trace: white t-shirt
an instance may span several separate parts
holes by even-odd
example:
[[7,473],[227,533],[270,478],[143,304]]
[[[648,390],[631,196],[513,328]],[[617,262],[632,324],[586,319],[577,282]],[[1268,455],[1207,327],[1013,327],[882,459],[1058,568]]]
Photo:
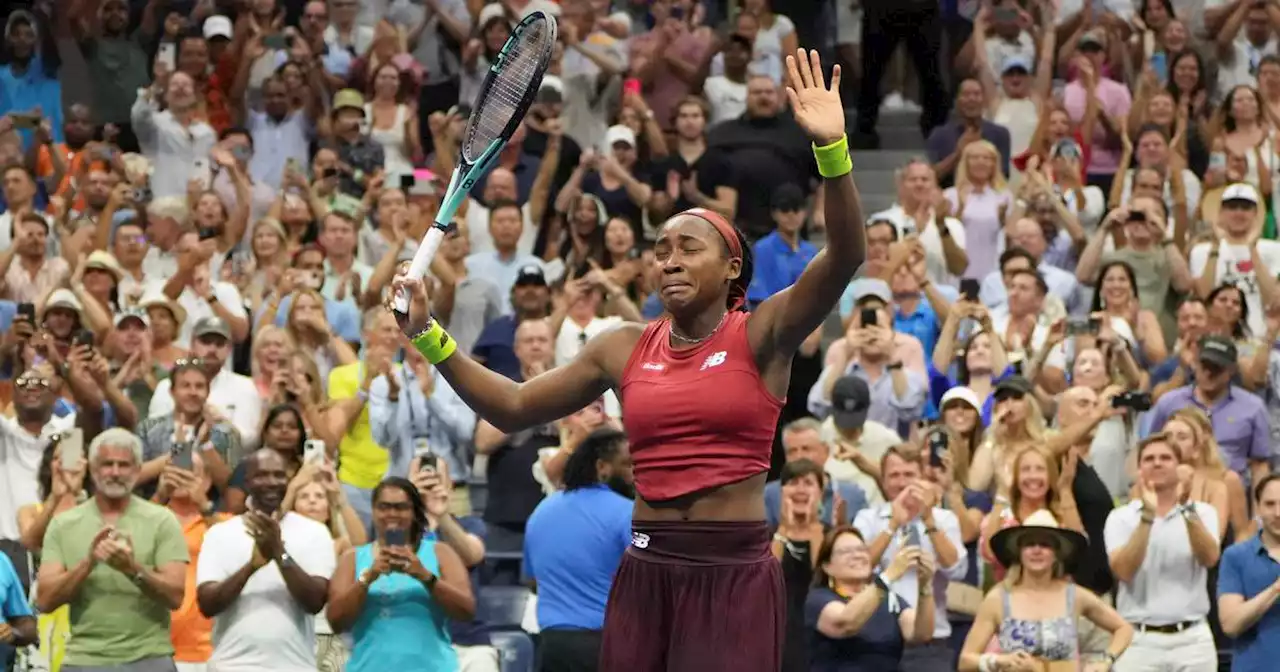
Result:
[[18,540],[20,535],[17,523],[17,512],[23,506],[40,502],[37,476],[45,449],[52,435],[72,428],[76,420],[75,413],[64,417],[53,416],[42,429],[40,436],[32,436],[12,418],[0,416],[0,539]]
[[[555,366],[563,366],[576,356],[588,340],[623,323],[621,316],[610,316],[603,318],[594,318],[583,328],[568,317],[564,320],[555,341]],[[615,393],[611,390],[605,393],[605,412],[612,418],[621,418],[620,404]]]
[[[1266,333],[1265,316],[1254,270],[1251,261],[1251,255],[1247,246],[1222,244],[1219,249],[1219,256],[1215,277],[1217,286],[1229,283],[1239,286],[1245,295],[1248,312],[1248,326],[1254,335]],[[1259,255],[1272,274],[1280,274],[1280,242],[1268,240],[1258,240],[1257,247]],[[1196,244],[1191,250],[1188,261],[1189,269],[1193,277],[1198,277],[1206,271],[1211,242]]]
[[[190,348],[193,327],[201,319],[215,315],[213,308],[205,298],[197,295],[188,287],[184,289],[177,299],[178,304],[186,310],[187,318],[183,323],[175,342],[181,347]],[[213,280],[211,287],[218,301],[234,315],[247,319],[247,316],[240,293],[233,284]],[[231,370],[229,357],[226,369]]]
[[[1029,355],[1044,349],[1049,333],[1049,326],[1044,319],[1039,319],[1032,333],[1031,342],[1027,349]],[[990,310],[993,331],[1003,339],[1008,329],[1011,317],[1006,305]],[[1065,371],[1067,367],[1066,351],[1063,345],[1059,344],[1052,349],[1047,356],[1043,366],[1047,368],[1054,368]],[[1011,347],[1006,343],[1006,349]]]
[[[474,199],[470,199],[466,216],[471,253],[491,252],[495,249],[489,226],[490,209]],[[529,203],[527,202],[520,206],[523,226],[520,237],[516,245],[517,252],[523,255],[532,255],[538,234],[538,226],[532,221]]]
[[738,118],[746,112],[747,86],[745,82],[741,83],[735,82],[723,76],[712,76],[705,81],[704,90],[711,112],[711,118],[708,126],[713,126],[722,122]]
[[[240,432],[242,446],[247,452],[257,447],[263,407],[255,384],[252,379],[224,368],[211,382],[207,403],[224,416]],[[167,378],[158,382],[149,407],[149,417],[155,418],[171,414],[175,407],[172,395],[172,380]]]
[[1258,64],[1263,57],[1269,55],[1276,55],[1278,51],[1276,38],[1272,37],[1260,48],[1249,42],[1242,31],[1232,45],[1232,57],[1230,61],[1220,61],[1218,71],[1218,99],[1224,99],[1235,86],[1244,85],[1256,88],[1258,84],[1256,73]]
[[[209,660],[209,669],[221,672],[259,672],[266,669],[281,672],[312,672],[316,669],[314,617],[301,608],[288,590],[278,566],[273,562],[252,574],[239,596],[225,611],[213,619],[213,653]],[[200,551],[197,568],[197,585],[225,580],[241,569],[252,557],[254,543],[245,529],[242,517],[236,517],[209,528]],[[335,572],[336,560],[333,541],[327,528],[322,524],[290,511],[279,523],[286,553],[308,574],[329,580]]]

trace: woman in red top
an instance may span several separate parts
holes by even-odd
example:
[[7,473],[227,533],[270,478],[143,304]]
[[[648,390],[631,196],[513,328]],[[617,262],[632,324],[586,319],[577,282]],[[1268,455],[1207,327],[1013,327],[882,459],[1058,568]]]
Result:
[[776,672],[780,667],[784,619],[783,588],[779,565],[770,553],[763,494],[777,419],[788,386],[792,357],[806,337],[823,323],[865,256],[864,216],[850,171],[837,66],[829,89],[824,81],[817,53],[800,51],[787,62],[791,85],[787,90],[795,118],[814,142],[819,169],[824,176],[827,247],[808,266],[794,286],[769,298],[750,314],[741,311],[751,274],[750,250],[741,233],[711,211],[696,209],[672,217],[663,225],[654,249],[661,276],[661,300],[670,317],[647,324],[626,324],[591,339],[571,362],[520,384],[452,350],[452,341],[429,319],[423,284],[398,275],[393,284],[412,295],[410,316],[400,316],[403,330],[474,410],[503,431],[512,432],[567,416],[612,388],[619,391],[636,471],[637,498],[633,515],[633,543],[617,571],[607,609],[599,669],[635,672]]

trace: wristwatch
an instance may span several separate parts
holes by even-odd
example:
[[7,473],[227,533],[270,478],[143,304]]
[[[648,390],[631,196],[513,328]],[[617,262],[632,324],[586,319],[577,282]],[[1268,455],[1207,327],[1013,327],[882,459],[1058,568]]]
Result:
[[144,570],[139,566],[139,570],[130,577],[130,581],[139,588],[143,588],[145,584]]
[[1113,668],[1118,660],[1119,656],[1109,651],[1102,653],[1103,660],[1107,662],[1109,668]]
[[434,590],[438,581],[438,577],[433,573],[428,572],[427,576],[422,582],[426,587],[429,592]]
[[294,564],[294,560],[287,551],[283,551],[277,563],[279,567],[283,568],[290,565]]

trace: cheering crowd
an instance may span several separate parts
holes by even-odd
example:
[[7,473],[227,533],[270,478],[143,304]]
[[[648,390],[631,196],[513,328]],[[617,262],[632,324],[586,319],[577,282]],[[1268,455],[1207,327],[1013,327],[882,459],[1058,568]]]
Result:
[[[470,191],[428,273],[431,312],[465,353],[516,382],[565,366],[600,334],[663,317],[670,252],[654,248],[663,221],[693,207],[726,219],[746,235],[754,265],[744,300],[753,309],[793,285],[826,241],[825,178],[788,92],[787,57],[804,45],[839,64],[854,165],[882,144],[882,116],[918,112],[925,151],[895,169],[896,205],[866,218],[865,259],[830,320],[799,345],[775,438],[775,462],[763,503],[786,594],[784,670],[941,672],[1264,671],[1280,654],[1280,477],[1272,474],[1280,428],[1280,269],[1280,3],[1275,0],[1012,0],[932,3],[651,0],[42,0],[5,7],[0,73],[0,670],[162,672],[434,670],[574,672],[597,669],[606,603],[622,556],[650,543],[631,527],[636,485],[618,390],[555,422],[511,433],[472,410],[384,309],[392,284],[434,219],[483,80],[516,22],[536,10],[559,18],[559,43],[530,110],[492,170]],[[703,371],[726,365],[726,351],[697,352]]]

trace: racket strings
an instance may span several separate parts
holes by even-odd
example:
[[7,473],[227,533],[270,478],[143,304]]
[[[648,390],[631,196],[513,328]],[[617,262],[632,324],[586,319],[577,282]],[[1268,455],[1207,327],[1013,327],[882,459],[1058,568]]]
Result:
[[511,46],[490,86],[479,98],[479,106],[473,116],[473,122],[468,130],[468,140],[465,152],[470,160],[476,158],[495,140],[502,136],[511,120],[520,109],[528,91],[540,74],[544,54],[548,49],[547,37],[549,33],[541,23],[534,23]]

